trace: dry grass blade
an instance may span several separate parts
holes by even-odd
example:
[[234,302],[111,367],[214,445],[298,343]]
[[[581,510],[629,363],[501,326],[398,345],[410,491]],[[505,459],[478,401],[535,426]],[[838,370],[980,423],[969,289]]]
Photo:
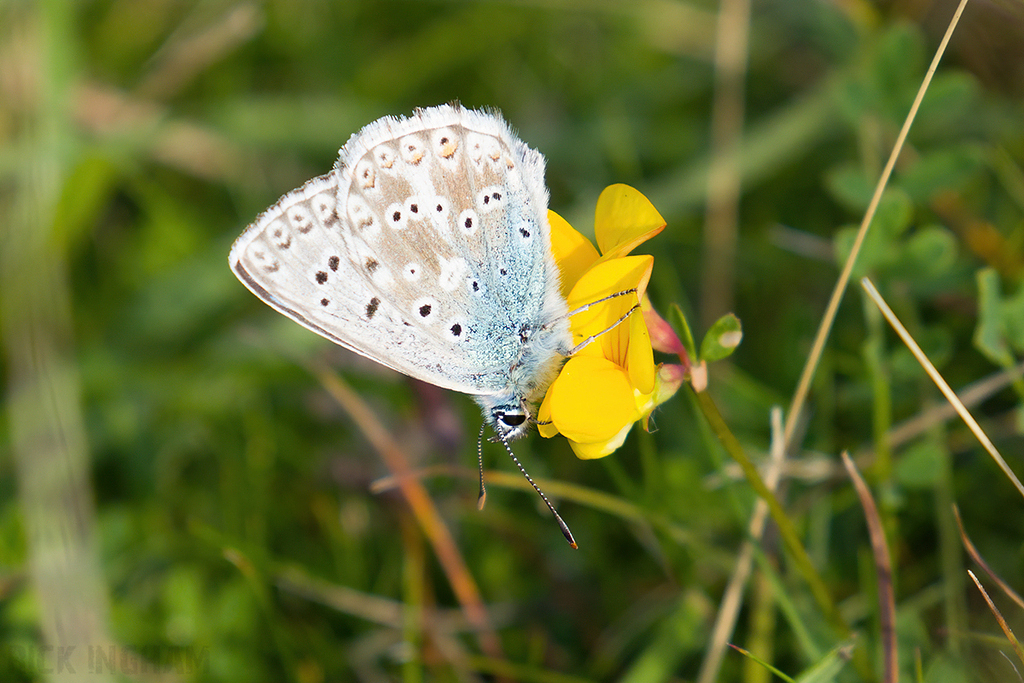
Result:
[[179,93],[197,77],[209,70],[214,63],[252,39],[264,26],[264,17],[258,4],[247,2],[234,5],[226,10],[224,14],[203,23],[197,31],[187,31],[182,28],[172,34],[151,59],[150,68],[135,90],[135,96],[146,99],[165,100]]
[[727,0],[719,3],[715,47],[715,87],[711,123],[711,140],[712,152],[708,178],[706,219],[703,234],[704,262],[701,289],[701,314],[703,327],[710,327],[717,318],[734,308],[735,266],[741,184],[740,153],[743,131],[745,81],[749,47],[750,17],[750,0]]
[[395,476],[400,490],[412,510],[415,517],[428,538],[465,613],[467,620],[478,630],[482,650],[492,657],[502,658],[501,644],[491,625],[477,586],[455,542],[423,485],[413,474],[404,454],[370,409],[354,391],[336,375],[325,370],[317,370],[315,373],[322,385],[349,414]]
[[909,349],[933,381],[942,392],[1003,472],[1013,483],[1019,492],[1024,496],[1024,486],[989,439],[980,426],[927,357],[872,284],[867,278],[862,278],[862,286]]
[[997,584],[1003,592],[1015,602],[1022,609],[1024,609],[1024,600],[987,565],[966,533],[961,518],[958,507],[954,505],[953,510],[963,545],[974,562],[984,570]]
[[824,348],[825,342],[831,330],[840,303],[849,281],[855,263],[880,200],[921,103],[943,54],[968,0],[961,0],[938,47],[897,138],[889,158],[876,186],[873,196],[860,226],[848,258],[838,279],[817,332],[788,412],[785,431],[787,450],[791,445],[793,434],[809,390],[813,376]]
[[1024,664],[1024,650],[998,609],[980,582],[972,571],[967,572],[984,598],[989,607],[1007,638],[1010,642],[1019,660]]
[[896,618],[892,576],[892,566],[883,526],[870,490],[848,454],[845,450],[842,454],[842,460],[853,483],[862,506],[869,532],[875,564],[878,586],[880,632],[884,653],[884,683],[896,683],[899,674],[895,622]]

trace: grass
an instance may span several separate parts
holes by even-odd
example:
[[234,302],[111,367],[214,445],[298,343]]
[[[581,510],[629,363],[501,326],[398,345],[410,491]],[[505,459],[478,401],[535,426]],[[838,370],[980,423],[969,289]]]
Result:
[[[1016,52],[1024,16],[1016,6],[970,4],[926,92],[884,192],[875,192],[949,19],[949,8],[800,2],[756,5],[598,2],[66,2],[0,4],[0,331],[4,351],[0,483],[0,679],[33,682],[66,674],[196,681],[474,680],[559,681],[1019,681],[1021,498],[1011,475],[1019,468],[1024,337],[1024,153],[1021,66]],[[578,461],[560,438],[517,441],[517,454],[570,523],[581,549],[573,552],[500,448],[487,444],[488,506],[477,512],[473,447],[480,416],[470,400],[399,378],[316,337],[274,313],[242,288],[226,267],[227,250],[246,224],[281,194],[327,169],[348,136],[376,117],[452,100],[500,108],[527,143],[545,153],[552,208],[586,232],[601,188],[622,181],[644,192],[668,220],[666,232],[644,245],[656,257],[649,295],[662,314],[678,305],[699,341],[712,322],[730,310],[742,321],[744,338],[732,357],[710,364],[706,391],[684,390],[655,414],[656,432],[634,429],[622,449],[604,460]],[[963,423],[903,339],[916,344],[976,424]],[[866,277],[874,292],[843,284]]]

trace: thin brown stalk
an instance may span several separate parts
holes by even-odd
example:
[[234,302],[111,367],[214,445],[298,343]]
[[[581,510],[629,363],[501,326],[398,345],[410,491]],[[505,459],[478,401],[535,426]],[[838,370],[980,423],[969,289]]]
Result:
[[[908,442],[929,430],[932,426],[946,421],[957,414],[955,407],[948,403],[940,403],[894,426],[887,435],[891,447],[894,448]],[[963,404],[969,407],[976,406],[1013,382],[1024,370],[1024,361],[1011,368],[1001,370],[961,388],[957,394]]]
[[1019,660],[1024,664],[1024,650],[1013,632],[983,586],[971,570],[967,570],[967,572],[984,598],[990,609],[1004,633],[1007,639],[1011,644]]
[[880,637],[883,648],[884,676],[882,680],[886,683],[896,683],[899,677],[898,658],[895,624],[896,615],[891,560],[883,525],[871,492],[848,453],[844,451],[842,455],[842,461],[853,483],[864,512],[872,547],[878,586]]
[[963,544],[968,553],[976,564],[982,568],[1007,596],[1011,598],[1021,609],[1024,609],[1024,600],[1004,581],[987,565],[966,533],[958,507],[954,505],[953,510]]

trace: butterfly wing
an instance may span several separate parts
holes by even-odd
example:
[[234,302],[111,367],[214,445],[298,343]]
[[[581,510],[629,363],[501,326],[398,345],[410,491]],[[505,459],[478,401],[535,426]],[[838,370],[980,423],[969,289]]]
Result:
[[282,313],[322,336],[395,370],[445,388],[476,395],[506,394],[528,333],[566,312],[558,289],[558,273],[551,256],[542,156],[517,139],[499,117],[451,105],[418,111],[411,119],[384,118],[364,128],[344,146],[335,170],[286,195],[252,224],[234,244],[229,259],[236,276],[257,296]]

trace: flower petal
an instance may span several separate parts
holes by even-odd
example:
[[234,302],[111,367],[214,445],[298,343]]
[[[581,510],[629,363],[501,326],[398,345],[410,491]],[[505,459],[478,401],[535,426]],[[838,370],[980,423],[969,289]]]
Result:
[[617,184],[606,187],[598,199],[595,214],[595,235],[598,247],[604,258],[615,258],[626,255],[640,244],[661,232],[666,227],[666,221],[643,194],[628,185]]
[[644,316],[637,310],[623,326],[628,326],[629,341],[627,350],[626,367],[630,382],[634,390],[642,394],[650,394],[654,391],[656,373],[651,342]]
[[589,443],[584,443],[568,440],[571,447],[577,457],[584,460],[601,458],[609,455],[622,446],[633,424],[632,422],[622,428],[619,433],[606,441]]
[[561,274],[561,288],[563,296],[567,296],[577,281],[598,259],[599,255],[596,249],[587,238],[577,231],[558,214],[553,211],[549,210],[548,215],[550,230],[552,252]]
[[541,404],[536,418],[538,427],[538,433],[545,438],[551,438],[560,434],[557,428],[554,424],[551,417],[551,394],[550,387]]
[[653,307],[646,294],[641,301],[642,310],[652,341],[652,347],[660,352],[683,356],[687,355],[684,345],[675,331],[671,326]]
[[603,442],[615,437],[623,428],[640,418],[626,371],[606,359],[590,356],[575,356],[568,361],[550,388],[545,401],[549,406],[552,421],[559,432],[571,440],[583,443]]

